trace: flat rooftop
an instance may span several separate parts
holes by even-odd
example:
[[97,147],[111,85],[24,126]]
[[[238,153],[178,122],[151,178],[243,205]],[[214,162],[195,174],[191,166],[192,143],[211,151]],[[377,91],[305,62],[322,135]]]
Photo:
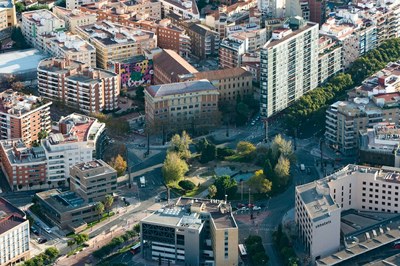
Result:
[[[264,45],[264,49],[272,48],[277,45],[290,39],[296,36],[297,35],[302,33],[310,29],[316,25],[318,25],[318,24],[310,22],[307,22],[306,25],[305,25],[297,30],[295,30],[291,33],[287,35],[280,39],[272,39],[269,41]],[[318,27],[317,28],[318,30]]]
[[31,71],[35,71],[40,61],[47,57],[36,49],[28,49],[26,50],[16,51],[4,53],[0,54],[0,74],[16,74]]
[[[340,210],[339,206],[332,198],[329,193],[329,188],[327,183],[324,179],[298,186],[296,186],[296,190],[298,194],[303,201],[306,209],[309,215],[314,222],[329,217],[331,212],[336,210]],[[319,191],[326,191],[326,193],[322,193]]]
[[32,95],[27,95],[20,92],[14,91],[11,89],[6,90],[0,93],[0,113],[3,113],[12,115],[15,117],[20,117],[43,106],[47,105],[50,106],[52,101],[36,96]]
[[[78,170],[85,174],[85,178],[90,178],[109,173],[116,173],[116,170],[103,161],[101,160],[95,160],[91,161],[74,165],[73,168],[80,169]],[[101,168],[101,171],[91,171],[94,170],[100,170]]]
[[227,205],[223,202],[225,201],[180,197],[176,203],[159,210],[142,220],[143,222],[158,223],[171,226],[180,227],[187,227],[195,229],[199,229],[203,226],[200,218],[200,213],[208,213],[210,214],[217,229],[237,228],[236,222],[229,211],[231,205]]
[[85,203],[84,199],[79,196],[74,192],[70,191],[64,192],[60,192],[62,191],[55,189],[50,190],[37,193],[36,196],[47,203],[50,206],[60,213],[77,209],[95,204],[96,203],[89,204]]
[[400,239],[400,215],[396,214],[392,214],[371,212],[359,212],[354,210],[350,210],[343,213],[342,224],[354,223],[353,227],[358,227],[353,231],[344,235],[347,247],[331,255],[316,261],[316,265],[320,266],[323,265],[339,265],[347,260],[366,253],[380,247]]
[[155,33],[150,31],[146,31],[139,29],[131,27],[124,26],[114,23],[107,21],[99,21],[94,24],[86,25],[78,27],[91,38],[101,43],[106,46],[110,46],[114,45],[125,46],[129,44],[136,43],[144,42],[155,38]]
[[45,163],[47,161],[43,147],[39,146],[40,147],[32,147],[30,148],[26,146],[22,139],[13,139],[9,140],[0,140],[0,144],[5,152],[9,161],[11,165],[25,164],[29,164],[41,162]]

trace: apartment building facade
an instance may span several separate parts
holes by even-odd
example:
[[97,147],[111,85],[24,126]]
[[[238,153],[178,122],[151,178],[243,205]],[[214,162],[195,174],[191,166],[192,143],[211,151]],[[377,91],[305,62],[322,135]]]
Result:
[[4,1],[0,2],[0,31],[11,27],[16,25],[17,24],[17,20],[15,6],[13,1],[11,0],[6,0],[8,1]]
[[65,182],[70,175],[69,171],[71,166],[79,163],[83,163],[91,161],[96,157],[101,157],[103,148],[105,124],[100,122],[94,118],[74,113],[64,118],[59,121],[59,133],[51,133],[48,138],[42,140],[41,145],[45,151],[47,163],[47,180],[55,184],[59,182]]
[[37,193],[36,194],[37,203],[41,208],[42,214],[54,225],[63,230],[69,230],[78,234],[82,229],[86,228],[86,223],[89,223],[99,219],[99,215],[95,209],[96,203],[87,203],[78,195],[74,192],[70,191],[62,192],[56,189],[52,189]]
[[220,44],[219,53],[219,64],[220,68],[235,68],[240,66],[241,64],[241,58],[243,54],[247,51],[248,43],[246,39],[245,40],[241,40],[233,38],[228,37],[228,38],[223,39]]
[[100,112],[104,110],[111,111],[118,108],[118,99],[120,91],[120,84],[119,75],[113,73],[99,68],[93,68],[86,64],[76,61],[70,60],[63,58],[49,58],[41,61],[38,66],[38,89],[40,94],[45,98],[60,100],[67,105],[76,107],[86,113],[93,113]]
[[0,141],[0,153],[1,167],[6,178],[12,190],[27,188],[30,184],[32,185],[45,184],[47,177],[47,165],[45,153],[43,147],[29,147],[20,139],[8,139]]
[[210,128],[220,124],[220,116],[218,108],[218,100],[219,94],[218,89],[213,86],[208,80],[200,80],[196,81],[191,81],[150,86],[145,89],[145,103],[146,123],[153,131],[167,130],[174,132],[186,129],[198,130],[201,131],[207,128]]
[[160,212],[156,212],[140,221],[142,247],[145,240],[147,243],[146,252],[141,252],[144,258],[150,260],[155,260],[168,261],[173,264],[186,263],[194,266],[208,264],[217,265],[238,265],[238,228],[235,220],[230,211],[230,205],[225,201],[188,198],[181,197],[174,205],[164,209]]
[[73,35],[69,33],[61,32],[57,32],[59,33],[52,34],[45,37],[45,52],[50,55],[56,57],[65,58],[69,60],[77,61],[88,64],[92,67],[96,67],[96,49],[88,42],[84,41],[81,37],[77,35]]
[[351,209],[362,211],[389,213],[395,214],[400,212],[399,204],[398,200],[399,196],[399,168],[387,167],[375,168],[367,166],[353,165],[347,165],[346,167],[324,178],[314,182],[298,186],[296,186],[295,193],[295,219],[297,227],[301,240],[306,246],[309,254],[312,260],[318,260],[339,251],[341,234],[340,227],[341,212]]
[[283,110],[307,92],[317,87],[318,83],[318,65],[314,62],[318,62],[318,24],[307,22],[298,17],[290,19],[289,24],[293,29],[287,28],[277,29],[272,32],[272,39],[267,42],[261,51],[260,93],[260,112],[263,117],[269,117]]
[[3,247],[0,250],[0,265],[16,265],[22,263],[30,258],[30,238],[29,221],[26,216],[26,214],[3,198],[0,198],[0,245]]
[[128,1],[130,0],[116,1],[112,1],[105,0],[101,1],[91,1],[88,3],[79,6],[79,10],[85,13],[96,15],[98,21],[107,20],[115,23],[124,25],[130,21],[148,20],[160,20],[162,17],[162,3],[158,1],[150,0]]
[[195,56],[201,59],[204,59],[208,57],[217,55],[218,54],[220,38],[218,33],[203,25],[191,22],[181,24],[184,26],[184,27],[188,36],[190,37],[191,43],[191,53]]
[[97,17],[96,14],[92,14],[88,12],[83,12],[78,9],[76,9],[72,8],[72,10],[57,6],[55,6],[52,11],[56,16],[65,21],[65,23],[66,29],[74,34],[76,34],[76,27],[95,23],[97,21]]
[[329,37],[321,36],[319,39],[319,44],[318,67],[318,84],[320,85],[324,83],[331,77],[343,69],[342,62],[342,46],[340,42]]
[[21,138],[25,144],[30,145],[39,140],[39,132],[49,133],[51,129],[50,118],[50,107],[52,102],[37,96],[23,94],[10,89],[0,93],[0,121],[1,125],[0,132],[1,139],[8,139]]
[[200,19],[200,14],[195,0],[179,0],[175,1],[171,0],[160,0],[162,7],[162,17],[165,18],[169,13],[173,13],[178,15],[182,19]]
[[246,97],[254,97],[254,89],[252,83],[253,76],[251,72],[248,71],[244,68],[238,67],[236,68],[229,68],[217,70],[198,72],[191,75],[190,74],[181,76],[181,81],[194,80],[200,80],[204,79],[208,80],[218,89],[219,93],[219,105],[221,109],[222,106],[231,107],[236,106],[237,99],[243,99]]
[[184,75],[197,73],[198,71],[183,58],[179,54],[172,50],[164,49],[159,53],[153,56],[154,71],[154,75],[153,84],[163,84],[179,82],[180,80],[180,75]]
[[358,145],[359,162],[367,164],[376,166],[383,165],[387,166],[400,167],[400,153],[399,149],[400,143],[400,128],[396,124],[387,122],[383,122],[375,125],[371,128],[368,128],[359,132],[359,147]]
[[183,29],[179,27],[172,24],[170,19],[164,19],[159,22],[157,29],[157,43],[159,48],[172,50],[176,52],[181,56],[186,58],[190,55],[191,45],[190,38]]
[[114,60],[124,59],[143,54],[146,49],[150,50],[157,47],[157,38],[155,33],[153,32],[123,26],[112,23],[108,21],[99,21],[98,23],[77,27],[77,33],[85,40],[89,41],[96,48],[97,58],[97,67],[105,69],[112,68]]
[[86,202],[90,203],[95,202],[104,201],[106,195],[113,195],[113,193],[117,191],[117,171],[100,159],[87,162],[74,165],[70,168],[70,186],[71,190],[81,196]]
[[386,122],[398,124],[400,112],[398,100],[400,93],[396,91],[400,84],[397,78],[400,67],[400,63],[389,63],[386,68],[376,73],[364,81],[362,85],[349,92],[349,99],[346,101],[339,101],[331,105],[326,112],[326,127],[325,135],[327,143],[346,154],[356,154],[359,143],[358,135],[360,130],[364,130],[377,124],[382,122]]
[[22,16],[22,20],[21,29],[27,43],[36,48],[42,51],[46,50],[45,49],[44,36],[57,32],[64,31],[66,27],[65,26],[65,21],[59,18],[54,14],[50,11],[45,9],[40,10],[23,12]]

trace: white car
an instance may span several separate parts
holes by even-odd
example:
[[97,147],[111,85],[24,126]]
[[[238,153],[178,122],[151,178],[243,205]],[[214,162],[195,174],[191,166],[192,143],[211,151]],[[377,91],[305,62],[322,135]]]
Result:
[[254,205],[253,210],[257,211],[262,209],[260,208],[262,207],[255,206]]

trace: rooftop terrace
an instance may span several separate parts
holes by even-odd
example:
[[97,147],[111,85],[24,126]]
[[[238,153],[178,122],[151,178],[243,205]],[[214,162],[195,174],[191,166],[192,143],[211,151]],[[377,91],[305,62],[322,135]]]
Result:
[[22,93],[14,91],[10,89],[0,93],[0,113],[6,113],[18,117],[20,117],[42,106],[50,106],[51,102],[47,100],[40,97],[35,96],[31,95],[26,95]]

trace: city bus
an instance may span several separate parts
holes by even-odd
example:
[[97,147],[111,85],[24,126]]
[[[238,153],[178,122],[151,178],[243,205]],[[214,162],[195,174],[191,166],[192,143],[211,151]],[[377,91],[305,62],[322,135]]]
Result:
[[140,251],[141,243],[139,242],[135,244],[130,248],[130,252],[133,254],[136,254]]

